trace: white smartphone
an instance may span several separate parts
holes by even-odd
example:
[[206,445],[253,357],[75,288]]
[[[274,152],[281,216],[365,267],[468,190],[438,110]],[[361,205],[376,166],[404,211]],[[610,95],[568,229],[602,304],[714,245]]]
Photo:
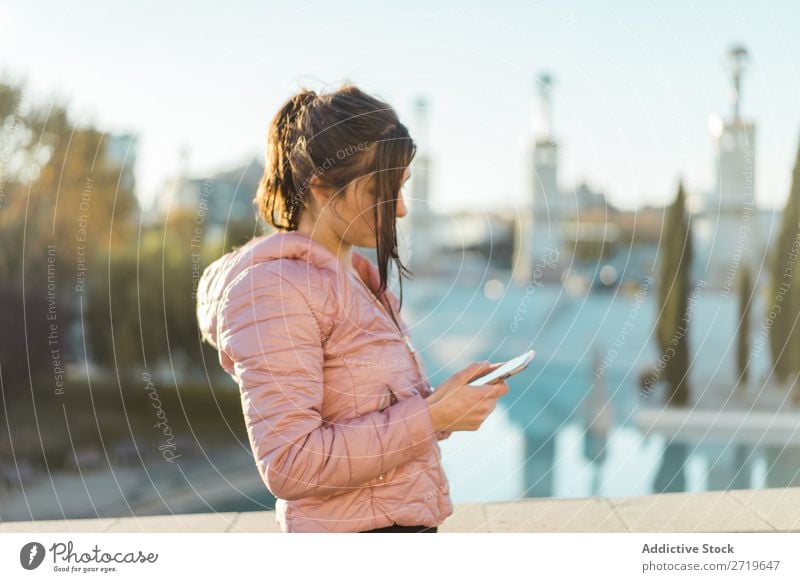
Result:
[[499,380],[503,380],[524,370],[529,364],[535,356],[535,350],[530,350],[498,367],[486,374],[475,379],[468,383],[469,386],[481,386]]

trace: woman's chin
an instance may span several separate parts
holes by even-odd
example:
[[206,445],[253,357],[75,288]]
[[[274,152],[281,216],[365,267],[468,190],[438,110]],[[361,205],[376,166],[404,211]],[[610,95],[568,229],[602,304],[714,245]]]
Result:
[[370,234],[363,237],[358,238],[355,242],[351,242],[350,244],[357,247],[374,249],[377,248],[377,243],[375,239],[374,235]]

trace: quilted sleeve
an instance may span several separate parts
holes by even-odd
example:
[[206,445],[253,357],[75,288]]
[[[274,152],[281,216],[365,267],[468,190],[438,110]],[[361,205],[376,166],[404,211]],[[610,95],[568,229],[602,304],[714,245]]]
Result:
[[292,500],[310,496],[330,496],[361,485],[425,452],[437,438],[427,404],[421,394],[406,398],[386,408],[343,422],[331,423],[320,417],[324,387],[321,332],[316,317],[301,291],[268,263],[249,268],[232,282],[220,307],[219,326],[220,348],[233,362],[233,375],[239,385],[247,430],[255,461],[265,485],[277,498]]

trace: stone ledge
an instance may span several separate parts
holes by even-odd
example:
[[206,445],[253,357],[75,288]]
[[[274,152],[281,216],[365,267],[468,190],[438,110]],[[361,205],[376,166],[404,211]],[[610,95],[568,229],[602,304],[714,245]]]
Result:
[[[630,532],[800,532],[800,487],[756,490],[751,489],[692,493],[671,493],[644,496],[604,498],[600,497],[567,499],[559,498],[525,499],[513,502],[476,503],[455,505],[454,512],[438,529],[443,533],[470,533],[549,532],[553,533]],[[263,511],[111,518],[5,522],[0,524],[0,533],[90,533],[95,532],[126,533],[281,533],[272,511]]]

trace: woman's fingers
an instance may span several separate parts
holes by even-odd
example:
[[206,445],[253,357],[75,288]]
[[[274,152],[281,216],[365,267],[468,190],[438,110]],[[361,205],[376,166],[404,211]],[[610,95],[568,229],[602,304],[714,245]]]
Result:
[[482,398],[492,398],[496,399],[508,392],[508,386],[505,381],[501,381],[496,383],[491,383],[481,387],[477,387],[476,389],[482,391]]

